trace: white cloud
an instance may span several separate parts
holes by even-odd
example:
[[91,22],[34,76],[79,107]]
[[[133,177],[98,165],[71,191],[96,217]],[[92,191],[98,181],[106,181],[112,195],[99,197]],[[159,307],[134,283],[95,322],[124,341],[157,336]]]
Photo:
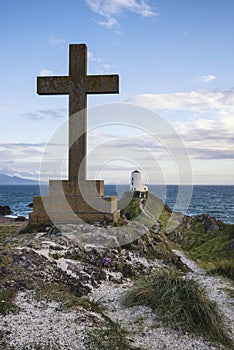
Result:
[[100,63],[104,61],[106,60],[104,58],[100,58],[94,57],[96,56],[92,53],[94,52],[88,51],[87,55],[89,60],[93,61],[94,62]]
[[64,39],[58,38],[55,37],[51,35],[49,38],[49,43],[53,46],[58,46],[60,48],[65,48],[66,42]]
[[93,62],[97,65],[95,70],[97,74],[110,73],[112,74],[114,69],[115,69],[115,65],[110,64],[106,63],[103,62],[105,62],[105,58],[98,58],[92,53],[94,52],[88,51],[87,56],[88,54],[88,59]]
[[4,107],[0,107],[0,110],[4,112],[8,112],[9,111],[9,107],[7,106],[2,106]]
[[0,173],[2,173],[11,176],[17,176],[28,179],[32,179],[38,181],[40,177],[40,162],[30,162],[30,167],[28,162],[14,162],[10,163],[7,163],[3,165],[0,164]]
[[[45,165],[43,169],[41,167],[43,158],[45,155],[45,148],[48,145],[45,143],[0,143],[0,173],[11,175],[16,175],[22,177],[27,177],[32,179],[39,180],[39,178],[44,181],[48,181],[49,178],[56,178],[61,174],[57,171],[57,164],[61,164],[61,154],[64,155],[64,149],[61,149],[65,146],[62,143],[51,145],[49,151],[47,147],[47,160],[51,160],[48,163],[48,169],[49,177],[45,170]],[[54,165],[54,172],[51,170]],[[57,153],[53,151],[57,149]],[[66,176],[66,168],[65,170],[65,178]]]
[[146,0],[139,1],[137,0],[86,0],[87,5],[89,6],[92,11],[104,16],[109,17],[116,14],[120,13],[122,10],[126,10],[134,12],[139,14],[145,17],[152,16],[156,14],[152,7],[148,4]]
[[10,160],[13,161],[17,160],[18,161],[29,161],[33,158],[38,158],[40,159],[44,149],[45,145],[44,143],[39,143],[35,144],[29,143],[30,144],[24,143],[4,143],[0,144],[0,154],[1,164]]
[[114,68],[115,70],[115,65],[107,64],[103,64],[100,69],[102,72],[107,73],[113,73]]
[[143,107],[152,109],[157,110],[178,111],[182,111],[193,112],[198,114],[206,112],[208,110],[213,113],[217,113],[220,115],[224,115],[234,113],[234,90],[228,90],[230,91],[210,92],[195,91],[187,92],[180,92],[169,94],[147,94],[137,95],[131,98],[126,101]]
[[181,123],[177,122],[177,129],[179,134],[181,135],[192,158],[199,159],[234,159],[234,150],[233,145],[234,139],[233,135],[234,131],[234,125],[227,125],[227,119],[221,118],[219,120],[205,119],[199,119],[195,121],[188,121]]
[[[139,95],[134,97],[127,102],[129,102],[164,113],[167,112],[167,116],[169,116],[177,131],[184,141],[191,158],[196,159],[234,159],[234,117],[234,89],[229,91],[211,92],[203,92],[197,91],[169,94],[151,94]],[[180,120],[180,112],[182,117]]]
[[88,59],[92,59],[91,60],[95,57],[94,56],[92,52],[88,50],[87,55]]
[[42,69],[39,74],[41,76],[48,76],[53,74],[53,71],[45,69]]
[[109,29],[110,29],[119,25],[119,23],[116,19],[112,18],[109,18],[105,21],[99,21],[98,23],[103,26]]
[[209,74],[207,75],[203,75],[198,78],[201,82],[207,83],[216,79],[216,76]]
[[26,121],[35,121],[42,120],[48,118],[55,119],[60,118],[64,118],[66,114],[66,109],[64,109],[60,108],[62,109],[52,110],[50,109],[40,110],[33,112],[26,113],[22,116],[26,118]]
[[107,20],[103,21],[99,21],[98,23],[108,28],[112,28],[118,26],[118,22],[115,17],[124,11],[128,11],[139,14],[143,17],[147,17],[156,15],[156,13],[148,2],[147,0],[140,0],[142,1],[134,0],[85,0],[86,3],[91,10],[96,13],[102,16]]

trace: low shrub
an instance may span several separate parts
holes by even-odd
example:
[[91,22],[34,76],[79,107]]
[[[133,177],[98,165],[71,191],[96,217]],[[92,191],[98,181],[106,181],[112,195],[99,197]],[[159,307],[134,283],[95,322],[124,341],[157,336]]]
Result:
[[160,269],[156,274],[139,279],[131,289],[127,291],[123,297],[123,304],[128,307],[136,305],[144,305],[150,307],[162,321],[174,327],[180,327],[184,331],[201,335],[208,340],[218,342],[233,349],[233,344],[225,327],[222,314],[221,315],[215,302],[208,299],[206,292],[195,280],[186,278],[184,275],[178,272],[165,269]]

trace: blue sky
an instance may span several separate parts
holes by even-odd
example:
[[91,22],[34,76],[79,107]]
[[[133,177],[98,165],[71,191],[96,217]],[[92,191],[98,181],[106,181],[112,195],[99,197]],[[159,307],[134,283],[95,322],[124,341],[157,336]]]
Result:
[[[37,96],[36,91],[36,77],[40,75],[68,75],[68,43],[86,43],[89,51],[88,74],[104,74],[117,73],[120,77],[120,95],[97,95],[88,98],[89,107],[105,103],[120,102],[133,103],[156,112],[168,122],[181,137],[187,150],[193,173],[193,183],[210,184],[234,184],[233,134],[234,130],[234,4],[233,0],[198,0],[194,1],[174,0],[143,1],[137,0],[70,0],[66,1],[52,0],[9,0],[0,2],[1,53],[0,58],[0,113],[1,119],[0,140],[0,172],[28,178],[38,178],[41,159],[46,145],[57,128],[67,120],[67,96]],[[107,166],[98,174],[108,182],[127,182],[130,171],[139,164],[125,159],[111,162],[111,150],[109,146],[106,152]],[[160,164],[160,168],[167,183],[179,182],[175,167],[162,150],[151,144],[150,151]],[[117,136],[117,132],[111,127],[100,130],[89,141],[91,146],[94,141],[99,142],[109,133],[109,139]],[[141,148],[149,150],[147,134],[141,137]],[[150,169],[150,165],[141,163],[142,169],[147,173]],[[132,140],[122,148],[124,158],[126,150],[134,139],[132,135]],[[120,147],[123,143],[113,142],[112,149]],[[122,132],[121,138],[128,136],[126,130]],[[47,175],[54,178],[56,174],[51,173]],[[130,134],[134,134],[133,130],[127,129]],[[90,177],[94,176],[90,169]]]

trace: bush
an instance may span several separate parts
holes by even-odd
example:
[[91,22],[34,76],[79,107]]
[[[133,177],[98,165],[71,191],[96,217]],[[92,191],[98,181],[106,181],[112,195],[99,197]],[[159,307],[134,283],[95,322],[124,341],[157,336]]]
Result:
[[197,334],[202,335],[207,339],[213,341],[217,341],[233,349],[232,342],[224,325],[223,318],[218,309],[216,303],[208,299],[206,292],[195,280],[187,278],[180,273],[164,269],[160,269],[157,274],[147,277],[139,279],[131,289],[126,292],[123,298],[123,302],[125,306],[144,305],[150,307],[159,317],[163,321],[175,327],[180,327],[184,331]]

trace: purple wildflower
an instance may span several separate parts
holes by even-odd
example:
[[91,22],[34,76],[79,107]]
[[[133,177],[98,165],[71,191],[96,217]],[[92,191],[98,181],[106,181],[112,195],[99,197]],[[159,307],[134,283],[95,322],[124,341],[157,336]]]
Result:
[[105,257],[103,260],[103,262],[104,266],[109,267],[112,265],[112,259],[108,257]]

